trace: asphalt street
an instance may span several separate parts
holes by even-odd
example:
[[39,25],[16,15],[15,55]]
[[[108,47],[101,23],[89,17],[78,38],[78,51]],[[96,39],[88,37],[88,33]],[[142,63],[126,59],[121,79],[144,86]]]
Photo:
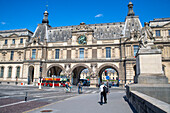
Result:
[[[99,100],[99,92],[98,88],[93,88],[83,87],[83,93],[78,95],[77,91],[77,87],[73,85],[73,89],[70,93],[66,93],[63,87],[55,87],[54,89],[50,87],[43,87],[40,91],[37,86],[20,86],[4,85],[0,85],[0,113],[20,113],[27,112],[36,113],[41,113],[45,110],[52,113],[56,113],[60,111],[60,113],[87,113],[87,109],[89,113],[97,113],[104,112],[105,110],[109,111],[107,113],[113,112],[120,113],[131,113],[133,112],[130,107],[128,103],[125,101],[123,97],[125,96],[125,90],[121,88],[113,88],[110,90],[111,92],[108,97],[108,103],[103,105],[98,104]],[[27,92],[27,101],[25,101],[26,94]]]

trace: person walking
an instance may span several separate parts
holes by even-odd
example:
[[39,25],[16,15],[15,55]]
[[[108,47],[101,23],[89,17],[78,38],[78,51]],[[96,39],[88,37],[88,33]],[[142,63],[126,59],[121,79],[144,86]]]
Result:
[[104,104],[107,103],[107,97],[108,89],[106,85],[102,82],[102,85],[100,87],[100,91],[101,101],[100,103],[102,106],[103,102],[103,96],[104,98]]
[[82,89],[81,82],[80,80],[77,86],[78,86],[78,92],[79,94],[82,93]]
[[106,105],[107,101],[107,97],[108,89],[107,85],[104,85],[103,90],[104,102]]
[[103,86],[104,88],[104,83],[102,81],[102,84],[100,86],[100,103],[102,106],[103,103],[103,99],[104,94],[103,90],[104,92]]

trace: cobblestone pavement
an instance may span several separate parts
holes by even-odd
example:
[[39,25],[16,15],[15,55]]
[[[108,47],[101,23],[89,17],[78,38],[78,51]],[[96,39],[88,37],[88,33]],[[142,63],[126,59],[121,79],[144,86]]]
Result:
[[[49,104],[63,100],[67,99],[71,97],[74,97],[79,95],[77,92],[77,87],[73,86],[71,93],[66,93],[63,87],[55,87],[54,89],[50,87],[43,87],[40,91],[37,86],[18,86],[4,85],[0,85],[0,113],[20,113],[36,108]],[[98,88],[92,88],[84,87],[83,90],[83,94],[94,94],[99,93],[99,92]],[[27,101],[25,101],[26,93],[27,91]],[[115,91],[120,89],[113,89],[113,91]]]

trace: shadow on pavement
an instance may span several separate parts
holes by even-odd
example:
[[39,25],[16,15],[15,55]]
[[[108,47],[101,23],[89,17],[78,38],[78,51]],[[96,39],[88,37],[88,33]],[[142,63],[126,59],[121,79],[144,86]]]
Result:
[[128,103],[133,112],[134,113],[138,113],[132,105],[128,100],[126,96],[123,96],[124,100]]

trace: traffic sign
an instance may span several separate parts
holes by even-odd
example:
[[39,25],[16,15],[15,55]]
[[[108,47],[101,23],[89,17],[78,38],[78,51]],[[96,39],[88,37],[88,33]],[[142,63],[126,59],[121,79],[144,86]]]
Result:
[[106,79],[109,80],[110,79],[109,76],[106,76]]

